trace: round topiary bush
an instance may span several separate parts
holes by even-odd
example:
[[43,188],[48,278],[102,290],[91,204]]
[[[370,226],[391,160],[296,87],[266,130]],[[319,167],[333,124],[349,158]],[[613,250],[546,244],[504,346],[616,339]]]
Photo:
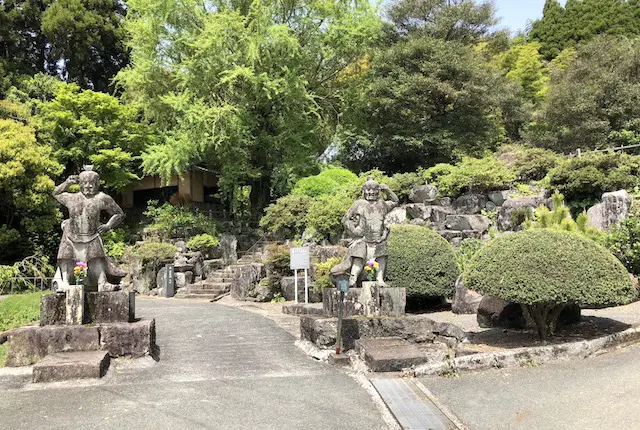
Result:
[[428,228],[414,225],[394,225],[391,229],[388,241],[388,248],[389,254],[386,275],[388,281],[397,287],[406,287],[407,298],[416,298],[453,295],[455,282],[459,274],[459,269],[456,263],[453,247],[437,233]]
[[464,285],[485,295],[495,296],[505,300],[521,304],[526,318],[536,327],[541,338],[545,338],[554,332],[558,317],[565,305],[574,303],[584,307],[605,307],[626,304],[637,298],[637,292],[626,269],[609,251],[589,239],[574,233],[550,229],[535,229],[499,237],[488,243],[472,259],[465,273]]

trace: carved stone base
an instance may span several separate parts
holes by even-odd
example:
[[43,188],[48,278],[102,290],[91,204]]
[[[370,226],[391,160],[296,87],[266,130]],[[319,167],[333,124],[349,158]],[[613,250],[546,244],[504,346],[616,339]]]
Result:
[[[343,317],[356,316],[374,316],[403,315],[405,312],[406,300],[406,292],[405,288],[378,287],[376,282],[363,282],[363,288],[351,288],[345,295],[343,313]],[[334,288],[324,289],[323,296],[323,310],[325,315],[333,316],[337,316],[340,294],[338,290]]]
[[81,301],[80,292],[81,286],[71,286],[67,293],[55,293],[42,296],[40,311],[40,325],[75,325],[93,323],[133,322],[135,318],[135,293],[122,291],[110,292],[83,292]]

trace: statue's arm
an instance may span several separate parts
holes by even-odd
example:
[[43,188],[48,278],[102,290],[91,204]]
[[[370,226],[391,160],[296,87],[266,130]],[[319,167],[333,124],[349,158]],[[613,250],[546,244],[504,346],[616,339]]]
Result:
[[55,187],[53,194],[54,198],[60,203],[65,204],[67,195],[66,192],[69,187],[74,184],[78,183],[78,175],[71,175],[61,184]]
[[102,225],[98,227],[98,233],[102,234],[116,227],[124,220],[125,216],[124,212],[114,200],[109,195],[104,195],[104,208],[111,216],[107,223]]
[[390,209],[392,209],[397,206],[399,202],[399,198],[397,196],[385,183],[380,186],[380,190],[385,192],[387,195],[387,199],[389,199],[385,202],[390,211]]
[[353,237],[359,237],[363,235],[361,223],[361,217],[358,211],[359,203],[357,200],[351,207],[345,215],[342,220],[343,225],[348,234]]

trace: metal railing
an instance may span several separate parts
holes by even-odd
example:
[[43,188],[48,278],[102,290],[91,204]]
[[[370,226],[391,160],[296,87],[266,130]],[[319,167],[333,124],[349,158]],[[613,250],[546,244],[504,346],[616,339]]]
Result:
[[53,277],[31,277],[19,276],[19,277],[8,278],[8,287],[6,284],[0,286],[0,292],[12,294],[27,290],[35,291],[37,290],[42,291],[51,289]]

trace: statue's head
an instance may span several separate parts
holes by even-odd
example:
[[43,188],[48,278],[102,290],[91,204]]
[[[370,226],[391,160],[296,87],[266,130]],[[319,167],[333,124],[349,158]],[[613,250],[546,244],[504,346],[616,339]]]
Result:
[[369,176],[362,189],[364,199],[368,201],[377,201],[379,197],[380,191],[380,186],[378,182],[376,182],[372,176]]
[[99,192],[99,174],[91,169],[94,166],[85,166],[85,170],[80,173],[78,177],[79,186],[82,194],[89,197],[94,195]]

